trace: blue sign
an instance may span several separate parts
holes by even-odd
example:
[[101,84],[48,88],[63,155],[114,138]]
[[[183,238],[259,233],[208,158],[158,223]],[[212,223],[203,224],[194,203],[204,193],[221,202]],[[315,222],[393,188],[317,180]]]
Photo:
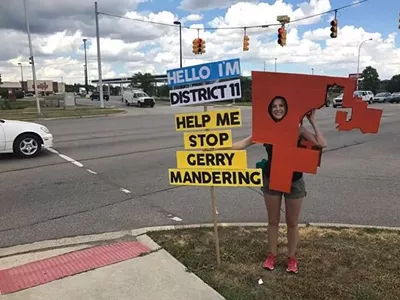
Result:
[[240,59],[233,59],[229,60],[226,60],[202,64],[198,65],[175,69],[167,70],[168,84],[170,87],[200,83],[208,81],[213,81],[221,79],[227,79],[231,78],[240,77],[241,73],[240,64]]

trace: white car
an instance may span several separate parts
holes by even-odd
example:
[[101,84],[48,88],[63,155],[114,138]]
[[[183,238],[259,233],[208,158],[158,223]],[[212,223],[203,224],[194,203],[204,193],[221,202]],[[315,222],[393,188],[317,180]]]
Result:
[[47,127],[36,123],[30,122],[12,120],[0,119],[0,153],[14,153],[19,156],[27,158],[28,157],[34,157],[40,154],[42,149],[53,147],[53,137]]
[[126,106],[135,105],[139,107],[146,106],[154,107],[155,103],[155,99],[144,92],[145,91],[134,89],[128,89],[130,88],[123,90],[122,97],[122,102],[124,102]]

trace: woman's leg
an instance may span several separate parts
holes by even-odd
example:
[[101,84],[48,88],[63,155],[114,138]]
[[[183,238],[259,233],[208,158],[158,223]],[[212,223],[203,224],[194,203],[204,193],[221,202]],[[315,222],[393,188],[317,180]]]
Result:
[[286,215],[287,230],[288,246],[288,257],[295,257],[296,252],[299,239],[298,226],[298,222],[301,208],[302,204],[303,198],[299,198],[295,199],[285,199]]
[[269,252],[273,253],[273,254],[277,255],[277,248],[279,231],[280,213],[282,195],[278,194],[279,195],[273,195],[264,193],[264,199],[266,204],[268,217],[268,242]]

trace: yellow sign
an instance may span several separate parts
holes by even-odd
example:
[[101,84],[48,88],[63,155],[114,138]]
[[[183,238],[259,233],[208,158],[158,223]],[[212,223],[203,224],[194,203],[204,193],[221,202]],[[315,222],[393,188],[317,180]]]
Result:
[[219,111],[211,111],[198,113],[182,114],[175,114],[175,127],[176,131],[181,131],[197,129],[211,129],[240,127],[242,127],[241,113],[240,109],[231,109],[233,110]]
[[232,187],[245,186],[259,187],[263,185],[262,170],[260,169],[229,170],[194,169],[169,169],[169,181],[171,185],[196,186],[228,186]]
[[215,149],[228,147],[232,147],[232,137],[231,130],[220,130],[222,131],[202,132],[184,132],[184,148],[188,150],[197,149]]
[[221,151],[217,152],[213,151],[176,151],[177,165],[177,169],[189,169],[193,168],[198,169],[198,168],[207,169],[247,169],[247,155],[245,150],[228,150],[226,151]]

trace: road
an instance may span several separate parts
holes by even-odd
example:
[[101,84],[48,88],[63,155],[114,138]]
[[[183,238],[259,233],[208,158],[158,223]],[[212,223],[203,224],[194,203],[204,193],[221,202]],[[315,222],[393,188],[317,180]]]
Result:
[[[165,106],[151,108],[128,107],[129,113],[119,116],[83,119],[42,121],[52,132],[55,137],[54,150],[34,159],[19,159],[10,155],[0,156],[0,247],[8,246],[48,239],[129,229],[159,225],[213,222],[209,187],[172,187],[168,181],[168,168],[176,167],[175,151],[183,149],[183,135],[174,130],[174,113],[182,111],[202,111],[193,107],[178,109]],[[349,132],[337,132],[333,124],[335,111],[332,107],[324,108],[317,112],[317,120],[328,141],[329,146],[323,155],[322,165],[317,175],[306,175],[308,194],[301,215],[301,222],[347,223],[390,226],[400,226],[400,187],[398,183],[400,172],[400,104],[375,104],[371,106],[385,109],[379,134],[362,134],[357,130]],[[216,188],[216,197],[220,222],[266,222],[266,211],[259,189],[243,188]],[[233,130],[234,141],[243,138],[251,133],[251,107],[243,107],[243,127]],[[265,156],[265,150],[259,144],[248,148],[248,165],[253,168],[257,161]]]

